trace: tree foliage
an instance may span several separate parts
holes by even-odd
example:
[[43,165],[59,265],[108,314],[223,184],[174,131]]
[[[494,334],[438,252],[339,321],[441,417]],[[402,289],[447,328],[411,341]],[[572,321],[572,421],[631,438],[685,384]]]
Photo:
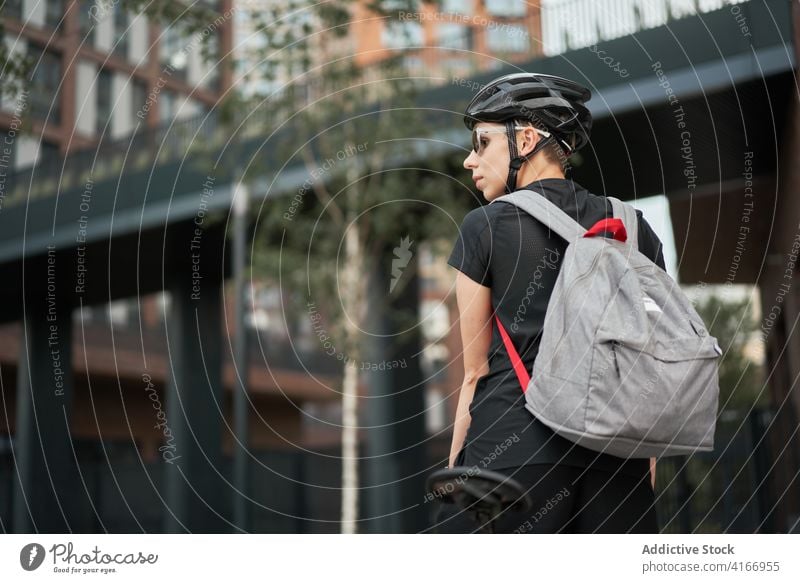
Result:
[[736,410],[745,414],[753,407],[767,405],[768,397],[762,367],[748,355],[748,348],[756,341],[758,326],[753,317],[752,300],[748,298],[732,301],[715,294],[708,297],[695,307],[707,325],[711,335],[716,337],[723,352],[720,362],[719,373],[720,395],[720,408],[726,410]]
[[[271,93],[255,95],[238,107],[248,112],[267,107],[270,117],[291,128],[292,141],[285,154],[286,167],[301,165],[305,169],[290,193],[269,193],[259,216],[259,238],[255,246],[255,267],[261,275],[280,276],[284,286],[303,291],[324,305],[330,325],[336,329],[343,320],[340,277],[345,233],[355,228],[364,254],[359,270],[365,277],[375,269],[392,263],[393,249],[408,237],[413,254],[420,242],[444,236],[451,238],[471,199],[461,182],[451,178],[452,156],[429,156],[435,148],[428,112],[418,103],[419,87],[405,69],[405,51],[398,51],[374,68],[362,67],[348,42],[349,2],[328,3],[292,2],[262,14],[258,27],[266,37],[259,62],[260,74],[274,83]],[[387,19],[396,18],[396,9],[377,12]],[[402,282],[392,293],[402,293]],[[390,301],[388,280],[385,299]],[[316,34],[320,31],[336,31],[331,34]]]

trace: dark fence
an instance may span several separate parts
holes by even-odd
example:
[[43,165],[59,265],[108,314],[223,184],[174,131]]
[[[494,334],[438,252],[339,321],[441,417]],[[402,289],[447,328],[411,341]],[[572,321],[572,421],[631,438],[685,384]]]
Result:
[[[82,491],[71,492],[68,497],[75,519],[70,522],[74,533],[161,533],[169,507],[165,499],[164,474],[165,464],[161,462],[142,463],[132,446],[112,443],[76,443],[76,452],[80,465]],[[282,451],[256,452],[256,460],[251,462],[250,496],[253,501],[250,506],[250,531],[266,533],[334,533],[339,531],[339,482],[341,474],[338,451],[299,453]],[[0,461],[0,522],[3,532],[11,532],[13,459],[7,449]],[[220,532],[233,532],[231,503],[236,491],[232,485],[222,497]],[[224,458],[218,469],[225,479],[230,479],[232,466],[231,458]]]
[[[772,487],[770,476],[780,458],[772,451],[768,437],[773,418],[772,412],[760,410],[747,414],[724,413],[718,425],[714,452],[659,460],[656,487],[659,522],[662,533],[735,533],[776,532],[773,511],[780,496],[800,496],[796,482],[791,490],[778,492]],[[338,448],[326,451],[260,451],[251,465],[251,531],[265,533],[337,533],[339,529],[341,463]],[[84,491],[70,494],[71,501],[79,505],[78,520],[73,525],[75,532],[95,533],[161,532],[168,505],[162,498],[164,463],[141,463],[135,449],[129,444],[90,442],[76,442],[76,456],[79,460]],[[4,532],[10,532],[11,492],[14,476],[10,440],[0,437],[0,525]],[[428,442],[432,470],[441,466],[448,449],[449,435]],[[224,497],[222,511],[223,523],[231,517],[230,503],[235,494],[232,485]],[[231,459],[224,458],[220,471],[226,478],[230,476]],[[366,516],[365,493],[362,489],[362,516]]]
[[658,515],[662,533],[741,533],[776,532],[773,511],[778,496],[798,496],[797,489],[783,493],[772,491],[770,476],[778,458],[770,448],[769,434],[773,418],[772,411],[754,410],[746,414],[726,412],[721,415],[716,431],[714,451],[685,457],[665,458],[658,462],[656,490]]

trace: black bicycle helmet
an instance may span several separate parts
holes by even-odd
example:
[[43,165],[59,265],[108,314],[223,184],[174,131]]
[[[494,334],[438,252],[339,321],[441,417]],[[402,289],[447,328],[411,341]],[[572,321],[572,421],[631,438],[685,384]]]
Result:
[[[470,131],[479,122],[506,123],[511,159],[506,189],[510,192],[516,189],[516,176],[521,165],[549,143],[555,142],[568,156],[587,144],[592,122],[591,114],[583,104],[591,98],[590,90],[568,79],[550,75],[529,73],[516,73],[500,77],[490,82],[477,93],[465,110],[464,123]],[[513,120],[530,120],[537,127],[550,133],[551,137],[540,140],[535,149],[524,157],[517,154]]]

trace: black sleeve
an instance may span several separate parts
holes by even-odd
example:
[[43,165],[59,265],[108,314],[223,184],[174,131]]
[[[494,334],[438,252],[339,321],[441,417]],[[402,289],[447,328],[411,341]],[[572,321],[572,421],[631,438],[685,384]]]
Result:
[[491,275],[489,270],[491,254],[491,232],[490,219],[484,207],[471,210],[465,217],[459,229],[459,234],[455,241],[451,254],[448,260],[449,265],[462,272],[474,281],[487,287],[491,287]]
[[639,251],[647,257],[663,270],[666,271],[665,263],[663,253],[663,245],[649,224],[643,216],[641,211],[637,209],[638,229],[638,243]]

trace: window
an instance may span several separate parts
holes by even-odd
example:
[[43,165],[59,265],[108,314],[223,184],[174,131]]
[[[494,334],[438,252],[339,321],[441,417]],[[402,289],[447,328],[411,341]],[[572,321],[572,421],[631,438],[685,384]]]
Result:
[[515,17],[524,17],[526,14],[526,2],[523,0],[486,0],[485,4],[487,12],[491,15],[510,18]]
[[129,15],[127,11],[119,4],[115,4],[113,11],[114,43],[113,53],[127,60],[128,56],[128,48],[129,44],[128,39]]
[[423,40],[423,33],[421,25],[419,23],[408,21],[396,21],[387,23],[382,34],[382,41],[384,46],[388,48],[401,48],[421,45]]
[[161,63],[164,68],[171,68],[171,75],[185,81],[187,76],[188,62],[188,56],[185,45],[187,41],[185,33],[185,28],[178,23],[174,23],[165,29],[160,40],[160,59]]
[[3,6],[3,11],[5,16],[13,18],[20,21],[22,20],[22,0],[6,0]]
[[203,72],[204,78],[204,82],[210,89],[218,90],[220,77],[219,72],[220,63],[219,62],[219,38],[218,34],[215,30],[205,39],[205,43],[201,50],[202,50],[203,61],[206,68]]
[[47,25],[53,28],[58,28],[61,26],[64,13],[64,4],[63,0],[47,0],[45,4],[45,21]]
[[385,0],[382,4],[382,9],[389,11],[407,11],[411,10],[415,11],[419,11],[420,7],[420,3],[419,0]]
[[134,125],[144,122],[143,121],[142,117],[146,117],[144,112],[144,108],[148,95],[148,90],[147,86],[144,82],[134,80],[132,83],[132,99],[131,108],[132,106],[131,117]]
[[467,4],[462,0],[442,0],[440,5],[442,13],[457,14],[466,14],[470,11],[471,7],[468,2]]
[[471,48],[472,44],[472,33],[471,28],[463,25],[451,23],[443,23],[438,28],[438,41],[440,46],[444,48],[457,49],[462,49],[466,50]]
[[57,164],[60,159],[60,150],[57,144],[42,141],[40,145],[39,154],[37,165],[41,167],[45,167]]
[[169,90],[161,90],[158,98],[159,120],[162,124],[171,121],[175,116],[177,112],[177,99],[175,93]]
[[[46,119],[49,111],[49,120],[57,124],[60,123],[60,99],[58,89],[61,78],[61,58],[59,54],[39,48],[42,55],[37,65],[34,60],[30,89],[30,107],[31,115],[40,119]],[[36,53],[36,46],[30,45],[32,55]]]
[[528,32],[523,26],[515,25],[505,25],[498,28],[491,28],[487,29],[487,45],[489,50],[494,52],[509,53],[519,53],[529,51],[530,41]]
[[99,135],[111,129],[106,127],[111,117],[112,81],[112,73],[106,70],[101,70],[98,75],[97,79],[96,98],[96,131]]
[[80,39],[84,47],[93,47],[94,43],[95,30],[95,19],[90,15],[90,10],[95,3],[91,0],[80,0],[78,11],[79,29]]

